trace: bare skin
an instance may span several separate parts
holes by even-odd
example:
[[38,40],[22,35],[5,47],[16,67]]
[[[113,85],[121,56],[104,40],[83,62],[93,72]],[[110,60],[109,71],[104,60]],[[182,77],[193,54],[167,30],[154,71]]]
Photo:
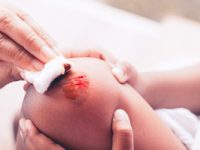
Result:
[[[128,150],[132,150],[134,149],[133,132],[132,126],[131,126],[129,118],[126,112],[122,110],[118,109],[117,109],[114,114],[112,125],[113,138],[112,143],[112,150],[124,150],[124,149]],[[36,127],[32,124],[31,120],[26,120],[22,117],[19,122],[20,141],[23,143],[23,148],[27,150],[31,149],[32,150],[42,150],[47,147],[49,148],[47,149],[52,149],[56,150],[61,148],[62,150],[62,147],[58,145],[44,135],[40,133]],[[69,49],[68,49],[64,51],[65,58],[66,57],[70,58],[83,57],[90,57],[99,59],[104,61],[111,67],[112,67],[117,63],[117,59],[110,54],[109,52],[102,50],[89,49],[87,50],[74,50],[69,51]],[[30,85],[28,83],[24,85],[24,90],[26,91]],[[132,145],[127,149],[127,144]],[[122,81],[116,78],[116,79],[120,82]],[[123,83],[125,82],[123,79]]]
[[[18,142],[20,141],[21,145],[22,144],[20,148],[22,149],[29,150],[42,150],[46,149],[55,150],[64,150],[64,148],[59,145],[56,144],[44,135],[40,133],[30,120],[25,120],[23,117],[19,122],[19,131]],[[127,114],[124,110],[119,109],[115,111],[113,118],[112,127],[113,135],[112,146],[112,150],[125,150],[123,149],[130,150],[134,150],[133,131],[129,118]]]
[[[158,150],[167,150],[171,149],[182,150],[186,149],[170,130],[161,122],[152,109],[138,93],[127,84],[123,85],[119,84],[112,75],[109,67],[102,61],[96,59],[86,58],[80,58],[78,59],[70,59],[74,62],[72,74],[64,77],[64,78],[54,84],[45,95],[41,95],[36,92],[33,87],[29,87],[29,88],[22,107],[22,112],[24,117],[33,121],[34,125],[43,133],[52,139],[56,142],[69,149],[100,150],[104,149],[107,150],[111,149],[112,141],[112,119],[114,111],[119,108],[124,109],[129,115],[132,126],[134,126],[134,142],[136,150],[147,150],[151,149]],[[66,94],[62,87],[67,84],[65,81],[72,77],[76,77],[82,73],[86,75],[89,80],[88,86],[84,92],[80,92],[80,88],[78,91],[80,95],[71,96]],[[18,141],[18,149],[22,149],[20,146],[20,141]]]
[[156,109],[161,108],[174,108],[181,107],[186,108],[197,114],[200,114],[200,105],[199,101],[200,97],[200,64],[198,64],[180,69],[176,70],[159,72],[155,72],[143,73],[137,72],[133,66],[129,64],[125,63],[120,63],[120,68],[125,72],[124,74],[129,77],[128,81],[145,99],[152,107]]
[[197,114],[200,114],[200,102],[199,104],[200,95],[199,90],[200,92],[200,66],[199,64],[181,69],[174,71],[163,72],[153,73],[149,73],[151,76],[151,78],[148,85],[155,89],[155,93],[153,95],[153,91],[149,90],[149,95],[147,92],[146,94],[149,98],[147,99],[153,99],[158,102],[157,103],[159,107],[174,108],[179,107],[183,107],[188,109]]
[[7,84],[14,81],[21,80],[20,73],[21,69],[38,70],[42,69],[44,63],[46,63],[53,58],[60,54],[57,50],[55,41],[26,13],[19,9],[12,6],[11,5],[1,1],[0,4],[0,75],[0,89]]

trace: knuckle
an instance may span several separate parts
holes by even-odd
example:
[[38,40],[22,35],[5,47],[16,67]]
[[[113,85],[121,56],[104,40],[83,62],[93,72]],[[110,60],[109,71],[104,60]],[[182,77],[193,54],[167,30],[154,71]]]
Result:
[[47,40],[48,42],[49,38],[48,34],[43,31],[40,31],[41,35],[42,38],[46,41]]
[[21,20],[24,20],[22,21],[29,19],[30,18],[29,14],[24,12],[20,10],[17,11],[19,18],[20,16]]
[[27,37],[25,41],[25,44],[28,45],[34,45],[36,42],[36,37],[35,33],[30,33]]
[[128,141],[124,140],[123,142],[122,140],[122,144],[120,148],[120,149],[127,150],[133,150],[134,148],[133,141]]
[[92,58],[93,57],[104,60],[104,52],[96,49],[90,49],[88,52],[89,56],[90,54]]
[[55,46],[56,44],[56,42],[51,38],[50,37],[45,31],[41,30],[40,31],[42,39],[48,43],[49,44],[51,45],[49,46]]
[[0,34],[0,53],[1,51],[0,59],[5,60],[7,60],[11,55],[12,57],[12,52],[10,43],[7,36],[1,33]]
[[27,59],[30,57],[26,57],[27,55],[25,50],[21,47],[11,42],[6,35],[0,33],[0,46],[1,56],[0,60],[1,59],[14,63],[19,62],[25,62],[30,63],[31,60]]
[[2,49],[3,43],[4,42],[6,37],[5,36],[4,34],[0,33],[0,49]]
[[12,59],[14,60],[12,61],[21,61],[21,62],[25,59],[26,53],[24,49],[23,51],[20,47],[16,47],[16,52],[14,52],[14,51],[10,54]]
[[133,134],[132,128],[116,128],[116,131],[115,132],[121,137],[128,138],[132,138],[132,134]]
[[132,130],[128,129],[124,130],[123,128],[123,130],[119,130],[118,134],[117,132],[118,137],[121,142],[122,149],[132,149],[133,147],[133,141],[134,143],[133,139],[133,135]]
[[127,62],[121,62],[121,66],[122,66],[124,72],[131,78],[136,78],[137,74],[137,72],[135,68],[131,63]]
[[123,65],[124,71],[128,72],[131,68],[132,70],[132,65],[128,62],[124,61],[122,62],[121,63],[122,67]]
[[10,12],[7,10],[3,8],[0,8],[0,28],[5,30],[10,24],[12,22],[13,18],[14,15]]

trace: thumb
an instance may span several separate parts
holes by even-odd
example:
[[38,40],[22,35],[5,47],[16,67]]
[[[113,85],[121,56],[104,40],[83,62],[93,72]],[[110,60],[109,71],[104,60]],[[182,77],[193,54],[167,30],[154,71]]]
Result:
[[133,150],[134,148],[133,133],[133,129],[132,129],[130,121],[128,116],[124,110],[119,109],[115,111],[113,121],[113,143],[112,150]]
[[136,70],[130,63],[126,62],[119,62],[113,66],[112,71],[112,72],[114,76],[120,83],[124,83],[129,82],[133,87],[134,85],[135,84],[137,80],[138,74]]
[[47,149],[60,150],[64,150],[64,148],[60,146],[55,143],[50,139],[44,135],[40,133],[30,120],[26,120],[22,118],[19,123],[20,128],[19,133],[22,140],[23,144],[25,148],[25,149],[42,150]]

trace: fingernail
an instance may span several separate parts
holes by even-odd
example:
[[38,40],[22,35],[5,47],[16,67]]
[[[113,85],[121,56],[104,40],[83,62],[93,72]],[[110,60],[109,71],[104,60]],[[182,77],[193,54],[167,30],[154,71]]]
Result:
[[124,72],[122,68],[118,66],[116,66],[112,68],[112,72],[119,81],[119,82],[123,83],[127,81],[128,77]]
[[26,123],[25,119],[20,119],[19,124],[19,128],[20,128],[22,132],[24,132],[26,127]]
[[36,60],[33,60],[31,63],[31,64],[35,70],[41,70],[44,66],[45,65],[40,62]]
[[41,54],[45,61],[49,61],[50,60],[56,56],[52,49],[48,48],[50,47],[44,46],[43,46],[41,50]]
[[129,121],[129,118],[127,114],[124,110],[120,109],[119,109],[117,110],[116,110],[114,114],[114,118],[115,120],[124,121]]
[[26,129],[29,130],[31,129],[31,124],[30,120],[26,120]]

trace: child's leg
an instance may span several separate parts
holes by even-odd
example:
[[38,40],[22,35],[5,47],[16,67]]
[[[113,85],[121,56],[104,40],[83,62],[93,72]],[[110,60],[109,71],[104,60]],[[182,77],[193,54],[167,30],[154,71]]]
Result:
[[131,120],[134,132],[134,140],[135,150],[187,150],[184,146],[175,135],[171,132],[169,128],[165,126],[165,125],[158,117],[155,113],[154,111],[138,93],[134,90],[126,88],[125,93],[124,91],[124,96],[122,99],[122,108],[125,108],[129,115]]

